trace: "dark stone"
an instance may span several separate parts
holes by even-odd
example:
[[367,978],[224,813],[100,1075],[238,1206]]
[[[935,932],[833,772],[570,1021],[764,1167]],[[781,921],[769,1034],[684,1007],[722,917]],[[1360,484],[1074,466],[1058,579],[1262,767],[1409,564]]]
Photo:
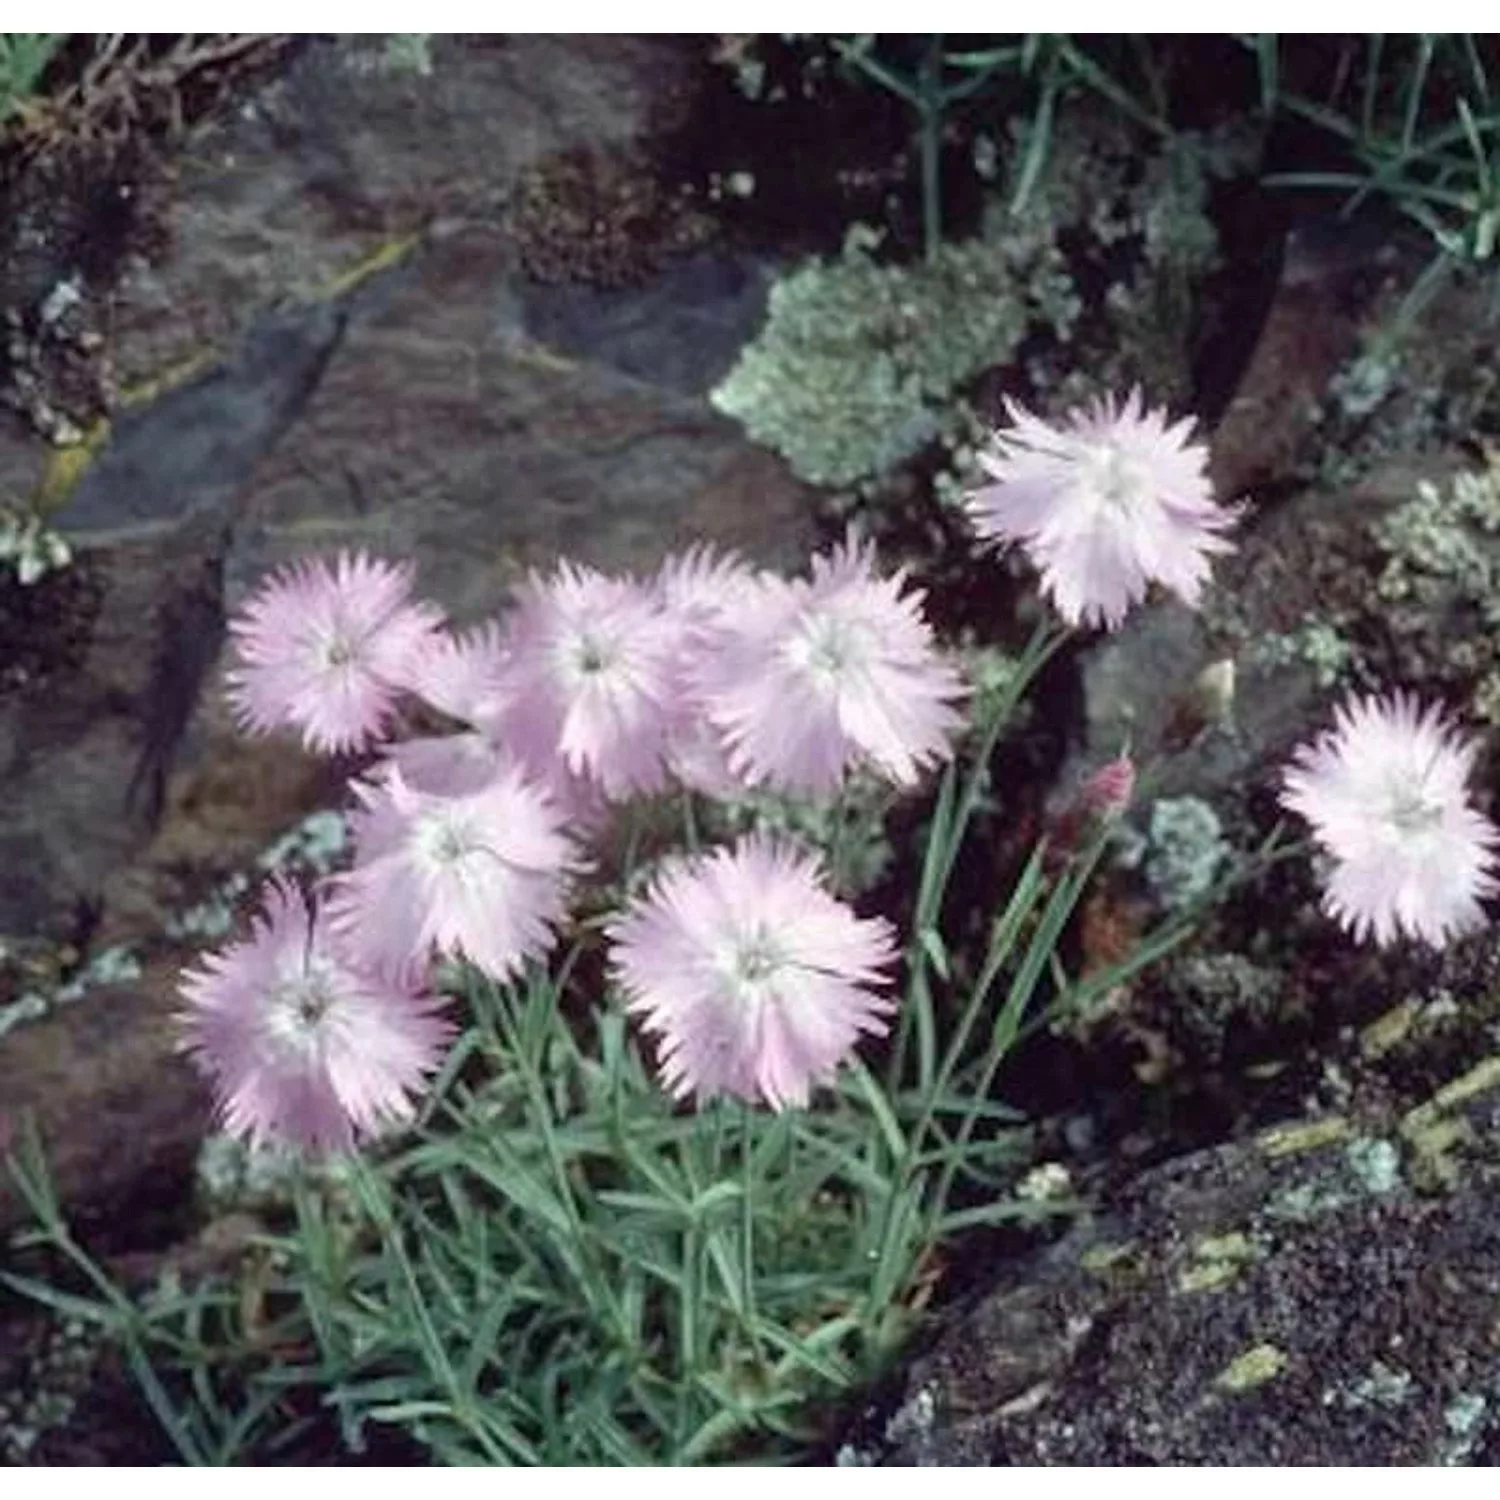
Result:
[[1360,1124],[1333,1116],[1305,1121],[1147,1172],[1098,1218],[1087,1220],[1049,1250],[1010,1268],[989,1295],[951,1313],[935,1345],[907,1374],[900,1407],[868,1436],[894,1464],[1239,1465],[1380,1465],[1492,1463],[1500,1378],[1492,1312],[1500,1292],[1500,1223],[1495,1219],[1500,1062],[1490,1059],[1400,1118]]

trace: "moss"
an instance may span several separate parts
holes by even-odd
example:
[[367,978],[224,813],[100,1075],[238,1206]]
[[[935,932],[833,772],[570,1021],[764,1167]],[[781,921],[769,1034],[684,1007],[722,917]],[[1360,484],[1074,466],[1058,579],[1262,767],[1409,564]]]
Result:
[[1105,1242],[1092,1245],[1079,1257],[1079,1264],[1083,1269],[1097,1275],[1109,1275],[1124,1270],[1137,1272],[1140,1268],[1140,1247],[1134,1242],[1117,1243]]
[[1283,1009],[1284,975],[1232,951],[1192,954],[1167,963],[1162,975],[1171,995],[1173,1033],[1179,1037],[1179,1045],[1190,1044],[1194,1055],[1216,1062],[1222,1061],[1230,1034],[1249,1025],[1259,1028],[1273,1022]]
[[1419,1000],[1408,998],[1384,1013],[1360,1031],[1359,1038],[1360,1055],[1371,1061],[1377,1060],[1401,1045],[1409,1034],[1421,1008]]
[[1500,1054],[1486,1058],[1456,1079],[1445,1085],[1427,1102],[1410,1112],[1402,1122],[1403,1134],[1418,1129],[1443,1115],[1455,1111],[1471,1101],[1500,1087]]

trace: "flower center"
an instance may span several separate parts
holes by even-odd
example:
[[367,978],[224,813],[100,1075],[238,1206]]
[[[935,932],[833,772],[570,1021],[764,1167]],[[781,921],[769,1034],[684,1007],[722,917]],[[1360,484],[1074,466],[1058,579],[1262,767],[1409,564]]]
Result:
[[1440,821],[1443,808],[1439,802],[1425,795],[1420,787],[1400,785],[1389,788],[1388,815],[1396,830],[1407,837],[1428,831]]
[[846,679],[863,664],[868,655],[866,632],[858,623],[840,617],[824,615],[809,621],[786,648],[787,658],[792,665],[817,678],[830,682]]
[[1140,465],[1114,445],[1097,446],[1093,451],[1089,468],[1090,487],[1106,507],[1115,511],[1128,510],[1138,504],[1144,487],[1144,477]]
[[760,927],[741,936],[724,956],[722,966],[731,990],[743,1004],[753,1004],[762,998],[762,992],[786,962],[786,956],[781,946],[771,934]]
[[615,665],[618,654],[612,645],[588,633],[584,633],[577,639],[572,654],[572,664],[575,671],[582,676],[595,676],[605,673]]
[[326,1019],[338,1000],[333,974],[320,964],[314,964],[277,984],[269,993],[267,1023],[271,1036],[290,1054],[303,1059],[317,1051]]
[[469,828],[453,820],[450,814],[441,811],[427,814],[418,820],[414,833],[418,855],[425,863],[442,867],[449,867],[459,864],[482,845]]
[[324,654],[327,665],[333,668],[343,668],[354,662],[358,654],[356,643],[342,632],[336,632],[327,643]]

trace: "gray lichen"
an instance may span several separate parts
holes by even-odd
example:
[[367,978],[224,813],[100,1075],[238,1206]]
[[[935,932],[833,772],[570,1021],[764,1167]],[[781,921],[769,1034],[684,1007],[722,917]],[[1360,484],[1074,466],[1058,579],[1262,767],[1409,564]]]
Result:
[[1269,668],[1303,665],[1311,669],[1317,686],[1325,691],[1338,686],[1358,663],[1356,647],[1334,624],[1311,615],[1305,615],[1293,631],[1266,633],[1248,642],[1245,653],[1247,663]]
[[1142,867],[1147,882],[1167,909],[1179,910],[1206,896],[1231,853],[1218,814],[1201,798],[1187,796],[1156,801],[1151,812]]
[[[256,856],[255,869],[265,875],[287,870],[319,876],[331,872],[346,848],[346,824],[341,813],[323,810],[308,815]],[[218,884],[206,900],[170,918],[165,926],[169,937],[219,938],[226,935],[235,927],[237,902],[249,891],[254,876],[237,872]]]

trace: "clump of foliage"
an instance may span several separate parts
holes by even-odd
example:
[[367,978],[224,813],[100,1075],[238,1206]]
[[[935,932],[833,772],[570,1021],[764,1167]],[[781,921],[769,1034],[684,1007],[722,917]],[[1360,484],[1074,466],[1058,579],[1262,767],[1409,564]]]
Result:
[[1270,179],[1282,185],[1328,187],[1348,192],[1347,213],[1375,195],[1384,198],[1427,233],[1439,253],[1413,297],[1417,302],[1456,265],[1488,265],[1500,243],[1500,96],[1490,78],[1496,63],[1487,37],[1459,33],[1345,38],[1345,58],[1326,91],[1315,97],[1281,87],[1281,55],[1289,42],[1270,34],[1255,38],[1265,108],[1286,110],[1328,132],[1346,148],[1356,162],[1354,169],[1288,172]]
[[1037,1218],[1038,1208],[1009,1191],[1028,1160],[1025,1121],[991,1096],[999,1068],[1021,1035],[1059,1007],[1083,1007],[1181,942],[1193,919],[1177,916],[1120,964],[1069,978],[1056,950],[1110,836],[1104,826],[1060,866],[1038,846],[995,915],[977,973],[952,997],[940,914],[960,843],[980,801],[992,749],[1060,635],[1044,629],[988,704],[965,768],[950,767],[937,794],[914,917],[906,1000],[888,1049],[867,1064],[855,1060],[811,1109],[771,1113],[724,1100],[684,1113],[657,1086],[620,1013],[595,1006],[576,1017],[593,940],[586,930],[556,974],[534,965],[523,981],[501,987],[456,966],[447,981],[465,1000],[471,1021],[437,1081],[414,1134],[394,1149],[291,1175],[289,1216],[255,1234],[230,1274],[200,1279],[168,1273],[145,1301],[131,1300],[71,1236],[33,1141],[11,1163],[39,1223],[32,1239],[64,1257],[84,1284],[79,1291],[9,1272],[9,1285],[118,1340],[181,1458],[188,1463],[227,1463],[272,1455],[306,1429],[309,1399],[329,1412],[348,1451],[359,1452],[379,1428],[399,1428],[439,1462],[653,1464],[798,1457],[820,1436],[819,1411],[869,1385],[901,1347],[929,1295],[929,1260],[937,1243],[971,1227]]

